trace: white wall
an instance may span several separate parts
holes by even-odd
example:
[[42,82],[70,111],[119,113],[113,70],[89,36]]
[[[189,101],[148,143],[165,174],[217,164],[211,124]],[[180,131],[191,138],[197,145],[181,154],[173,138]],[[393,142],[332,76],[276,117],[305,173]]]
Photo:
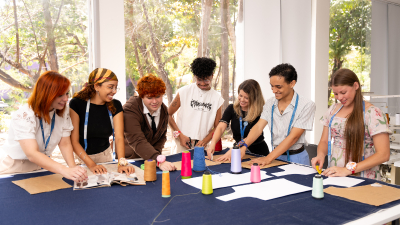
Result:
[[[252,1],[244,0],[244,52],[244,79],[254,79],[258,81],[261,87],[263,94],[265,100],[274,96],[270,88],[269,73],[272,68],[280,63],[280,0],[250,0]],[[266,142],[271,150],[270,133],[267,126],[264,130],[264,134]]]
[[[281,46],[282,50],[281,55],[281,63],[289,63],[296,69],[298,77],[297,82],[294,88],[300,95],[308,99],[311,99],[311,90],[314,88],[310,88],[311,82],[311,15],[311,6],[312,0],[281,0]],[[313,132],[306,132],[306,139],[311,143],[313,143]]]
[[123,105],[126,101],[126,92],[125,59],[125,39],[124,16],[124,0],[103,1],[95,0],[91,0],[93,16],[94,22],[92,26],[91,32],[93,43],[91,45],[93,49],[92,53],[95,55],[91,59],[90,66],[91,64],[92,69],[103,67],[112,70],[117,76],[119,81],[118,86],[120,90],[115,96],[116,99],[120,100]]
[[[370,90],[375,94],[380,95],[388,95],[388,41],[388,27],[387,8],[387,4],[379,1],[372,1],[372,19],[371,46],[371,72],[370,76],[371,82]],[[380,99],[376,100],[372,99],[371,102],[376,103],[381,102],[387,105],[389,99]],[[387,113],[387,107],[386,110]]]
[[318,120],[326,113],[328,106],[328,96],[327,91],[329,67],[328,65],[329,59],[329,24],[330,0],[312,0],[312,26],[311,30],[312,34],[311,57],[311,98],[316,104],[316,108],[314,124],[314,135],[310,139],[310,143],[318,144],[323,131],[323,127]]
[[[244,79],[255,79],[260,83],[265,100],[274,96],[270,88],[269,78],[268,74],[273,67],[283,62],[292,64],[296,68],[298,75],[298,82],[295,88],[300,94],[316,102],[317,108],[314,125],[315,131],[308,132],[307,139],[309,143],[318,144],[322,131],[322,127],[317,120],[327,111],[328,48],[329,42],[329,10],[330,4],[329,0],[252,0],[250,1],[244,1],[244,9],[245,13],[244,26]],[[270,145],[270,135],[268,127],[263,131],[267,144]]]
[[[389,81],[388,84],[388,89],[389,95],[400,95],[400,6],[395,5],[391,4],[388,4],[388,77]],[[400,113],[400,98],[390,98],[388,102],[389,109],[389,113]]]
[[[400,22],[400,2],[390,1],[372,0],[372,20],[371,43],[371,91],[378,95],[400,95]],[[372,99],[371,103],[386,103],[388,108],[383,110],[391,114],[398,113],[400,112],[400,98],[392,98],[388,99]]]

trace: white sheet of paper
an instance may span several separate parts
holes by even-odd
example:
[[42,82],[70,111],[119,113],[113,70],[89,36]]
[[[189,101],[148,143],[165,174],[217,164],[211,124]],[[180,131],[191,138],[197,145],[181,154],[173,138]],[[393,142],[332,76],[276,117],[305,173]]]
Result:
[[323,180],[323,185],[333,185],[347,187],[351,187],[356,185],[364,181],[364,180],[354,178],[350,177],[330,177]]
[[284,165],[277,168],[284,170],[286,170],[282,172],[272,173],[272,175],[280,177],[278,176],[280,176],[296,174],[303,175],[307,175],[316,173],[318,172],[314,169],[310,167],[297,165],[295,164],[287,164],[289,165]]
[[222,196],[216,198],[223,201],[229,201],[245,197],[249,197],[256,198],[263,200],[269,200],[286,196],[290,195],[304,192],[313,190],[312,188],[295,183],[285,179],[281,178],[281,179],[259,182],[261,183],[255,183],[241,186],[233,187],[236,192]]
[[[250,183],[250,172],[246,173],[238,174],[225,173],[221,173],[220,177],[219,174],[213,174],[212,177],[212,185],[213,189],[215,189],[233,186],[243,184]],[[202,186],[203,176],[189,179],[183,179],[182,181],[187,184],[199,189],[202,189]],[[265,172],[261,171],[261,180],[266,179],[272,177],[272,176],[267,175]]]

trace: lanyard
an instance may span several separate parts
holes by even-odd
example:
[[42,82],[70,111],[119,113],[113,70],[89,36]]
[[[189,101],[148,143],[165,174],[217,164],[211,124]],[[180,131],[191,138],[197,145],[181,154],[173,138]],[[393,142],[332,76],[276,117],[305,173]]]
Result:
[[49,136],[47,139],[47,141],[45,141],[45,139],[43,125],[42,119],[40,119],[40,123],[42,134],[43,142],[45,145],[44,151],[47,156],[46,152],[47,148],[47,147],[49,143],[51,136],[52,133],[54,128],[55,122],[55,117],[56,111],[54,111],[54,112],[51,123],[51,128]]
[[[331,125],[333,120],[336,115],[343,107],[343,104],[336,113],[332,116],[330,120],[328,130],[329,128],[328,135],[328,167],[330,167],[331,155],[332,154],[331,151],[332,140],[331,133]],[[365,103],[363,100],[363,109],[364,125],[365,123]],[[362,160],[364,160],[365,150],[365,146],[364,149],[362,157]],[[361,176],[363,177],[364,176],[364,172],[361,172]],[[363,144],[365,141],[365,136],[364,134],[364,139]],[[362,145],[364,146],[364,144]]]
[[244,138],[244,133],[246,128],[248,124],[248,123],[246,120],[243,124],[244,127],[242,129],[242,117],[239,118],[240,122],[240,126],[241,140],[245,139]]
[[[90,99],[88,99],[87,104],[85,116],[84,131],[84,142],[85,146],[84,150],[86,151],[87,147],[87,130],[89,114],[90,104]],[[112,128],[113,138],[113,149],[115,152],[115,141],[114,130],[112,114],[107,108]]]
[[[295,106],[292,114],[288,129],[287,136],[290,134],[291,127],[295,116],[295,114],[297,110],[298,105],[299,95],[297,94]],[[274,112],[275,104],[272,105],[271,118],[271,145],[272,149],[274,149],[273,140],[273,116]],[[287,150],[287,161],[291,162],[290,161],[290,159],[289,150]]]

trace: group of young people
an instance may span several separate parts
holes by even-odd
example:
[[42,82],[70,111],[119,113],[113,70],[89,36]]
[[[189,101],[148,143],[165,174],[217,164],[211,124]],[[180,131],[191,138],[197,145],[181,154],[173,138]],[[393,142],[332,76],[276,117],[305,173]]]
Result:
[[[194,83],[180,88],[169,107],[162,102],[166,87],[162,79],[150,74],[139,79],[136,89],[139,96],[133,96],[123,105],[113,97],[118,90],[118,78],[112,71],[104,68],[98,68],[91,72],[88,81],[82,90],[75,94],[67,107],[70,84],[68,79],[57,72],[49,71],[40,76],[26,105],[21,106],[12,116],[8,138],[0,153],[0,174],[34,171],[43,168],[75,181],[85,180],[87,176],[85,169],[75,164],[73,153],[94,173],[107,173],[107,169],[99,163],[112,161],[114,151],[118,162],[118,172],[134,173],[134,168],[129,166],[126,159],[142,158],[156,160],[158,167],[162,170],[174,171],[176,167],[162,156],[162,150],[165,144],[168,124],[172,128],[176,146],[172,149],[172,153],[178,153],[200,145],[206,149],[208,158],[212,159],[214,152],[221,150],[220,139],[226,128],[230,125],[235,143],[240,149],[243,157],[247,151],[263,156],[250,162],[262,165],[271,163],[275,159],[310,165],[305,136],[307,130],[312,130],[316,106],[314,102],[300,95],[294,90],[297,80],[297,72],[291,64],[279,64],[269,72],[271,88],[275,96],[265,101],[259,83],[253,79],[246,80],[239,85],[237,99],[222,112],[223,98],[211,86],[216,63],[210,58],[201,57],[194,60],[190,67],[195,79]],[[368,178],[379,179],[378,166],[390,158],[389,141],[390,131],[385,117],[380,109],[363,100],[360,83],[355,73],[347,69],[340,69],[332,77],[331,87],[338,102],[332,105],[320,120],[324,128],[318,148],[318,155],[310,161],[312,166],[323,165],[328,154],[328,167],[322,174],[328,176],[347,176],[355,173]],[[50,156],[58,144],[68,167],[53,161]],[[265,142],[263,131],[268,124],[271,135],[271,150]],[[230,150],[217,160],[222,161],[230,160]]]

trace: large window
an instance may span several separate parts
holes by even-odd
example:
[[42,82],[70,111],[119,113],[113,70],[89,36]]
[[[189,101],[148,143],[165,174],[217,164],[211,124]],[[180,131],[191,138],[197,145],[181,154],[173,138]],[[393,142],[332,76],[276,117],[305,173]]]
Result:
[[162,78],[167,84],[166,104],[170,103],[177,89],[192,82],[192,75],[190,71],[190,63],[197,57],[210,57],[218,63],[213,80],[213,87],[220,92],[226,100],[233,100],[235,75],[235,48],[236,44],[235,37],[235,25],[238,18],[239,0],[223,0],[219,1],[205,0],[194,0],[184,1],[168,0],[164,1],[156,0],[141,1],[125,0],[126,67],[128,84],[127,93],[133,95],[137,80],[147,73],[152,73]]
[[[329,69],[330,67],[329,77],[340,68],[346,68],[350,69],[356,73],[360,80],[363,92],[370,92],[371,56],[371,0],[331,0],[330,17],[329,59]],[[329,100],[329,106],[334,102],[334,97],[330,87],[328,92]]]
[[[218,1],[208,0],[190,0],[186,1],[180,0],[151,0],[143,1],[125,0],[125,33],[126,53],[127,95],[132,96],[138,80],[147,73],[152,73],[162,78],[166,84],[167,88],[164,103],[168,106],[178,89],[193,82],[193,77],[190,71],[190,64],[197,57],[209,57],[215,60],[217,64],[212,83],[213,88],[220,92],[225,101],[223,111],[235,98],[235,87],[236,47],[235,25],[242,10],[243,1],[237,0],[222,0]],[[171,145],[171,135],[170,133],[164,151],[168,151]]]
[[3,109],[6,113],[14,110],[24,103],[32,90],[35,83],[40,75],[44,72],[50,70],[55,70],[66,76],[71,80],[73,92],[79,90],[86,79],[88,75],[88,31],[87,0],[71,0],[67,1],[59,0],[0,0],[0,96],[3,102],[10,106]]

